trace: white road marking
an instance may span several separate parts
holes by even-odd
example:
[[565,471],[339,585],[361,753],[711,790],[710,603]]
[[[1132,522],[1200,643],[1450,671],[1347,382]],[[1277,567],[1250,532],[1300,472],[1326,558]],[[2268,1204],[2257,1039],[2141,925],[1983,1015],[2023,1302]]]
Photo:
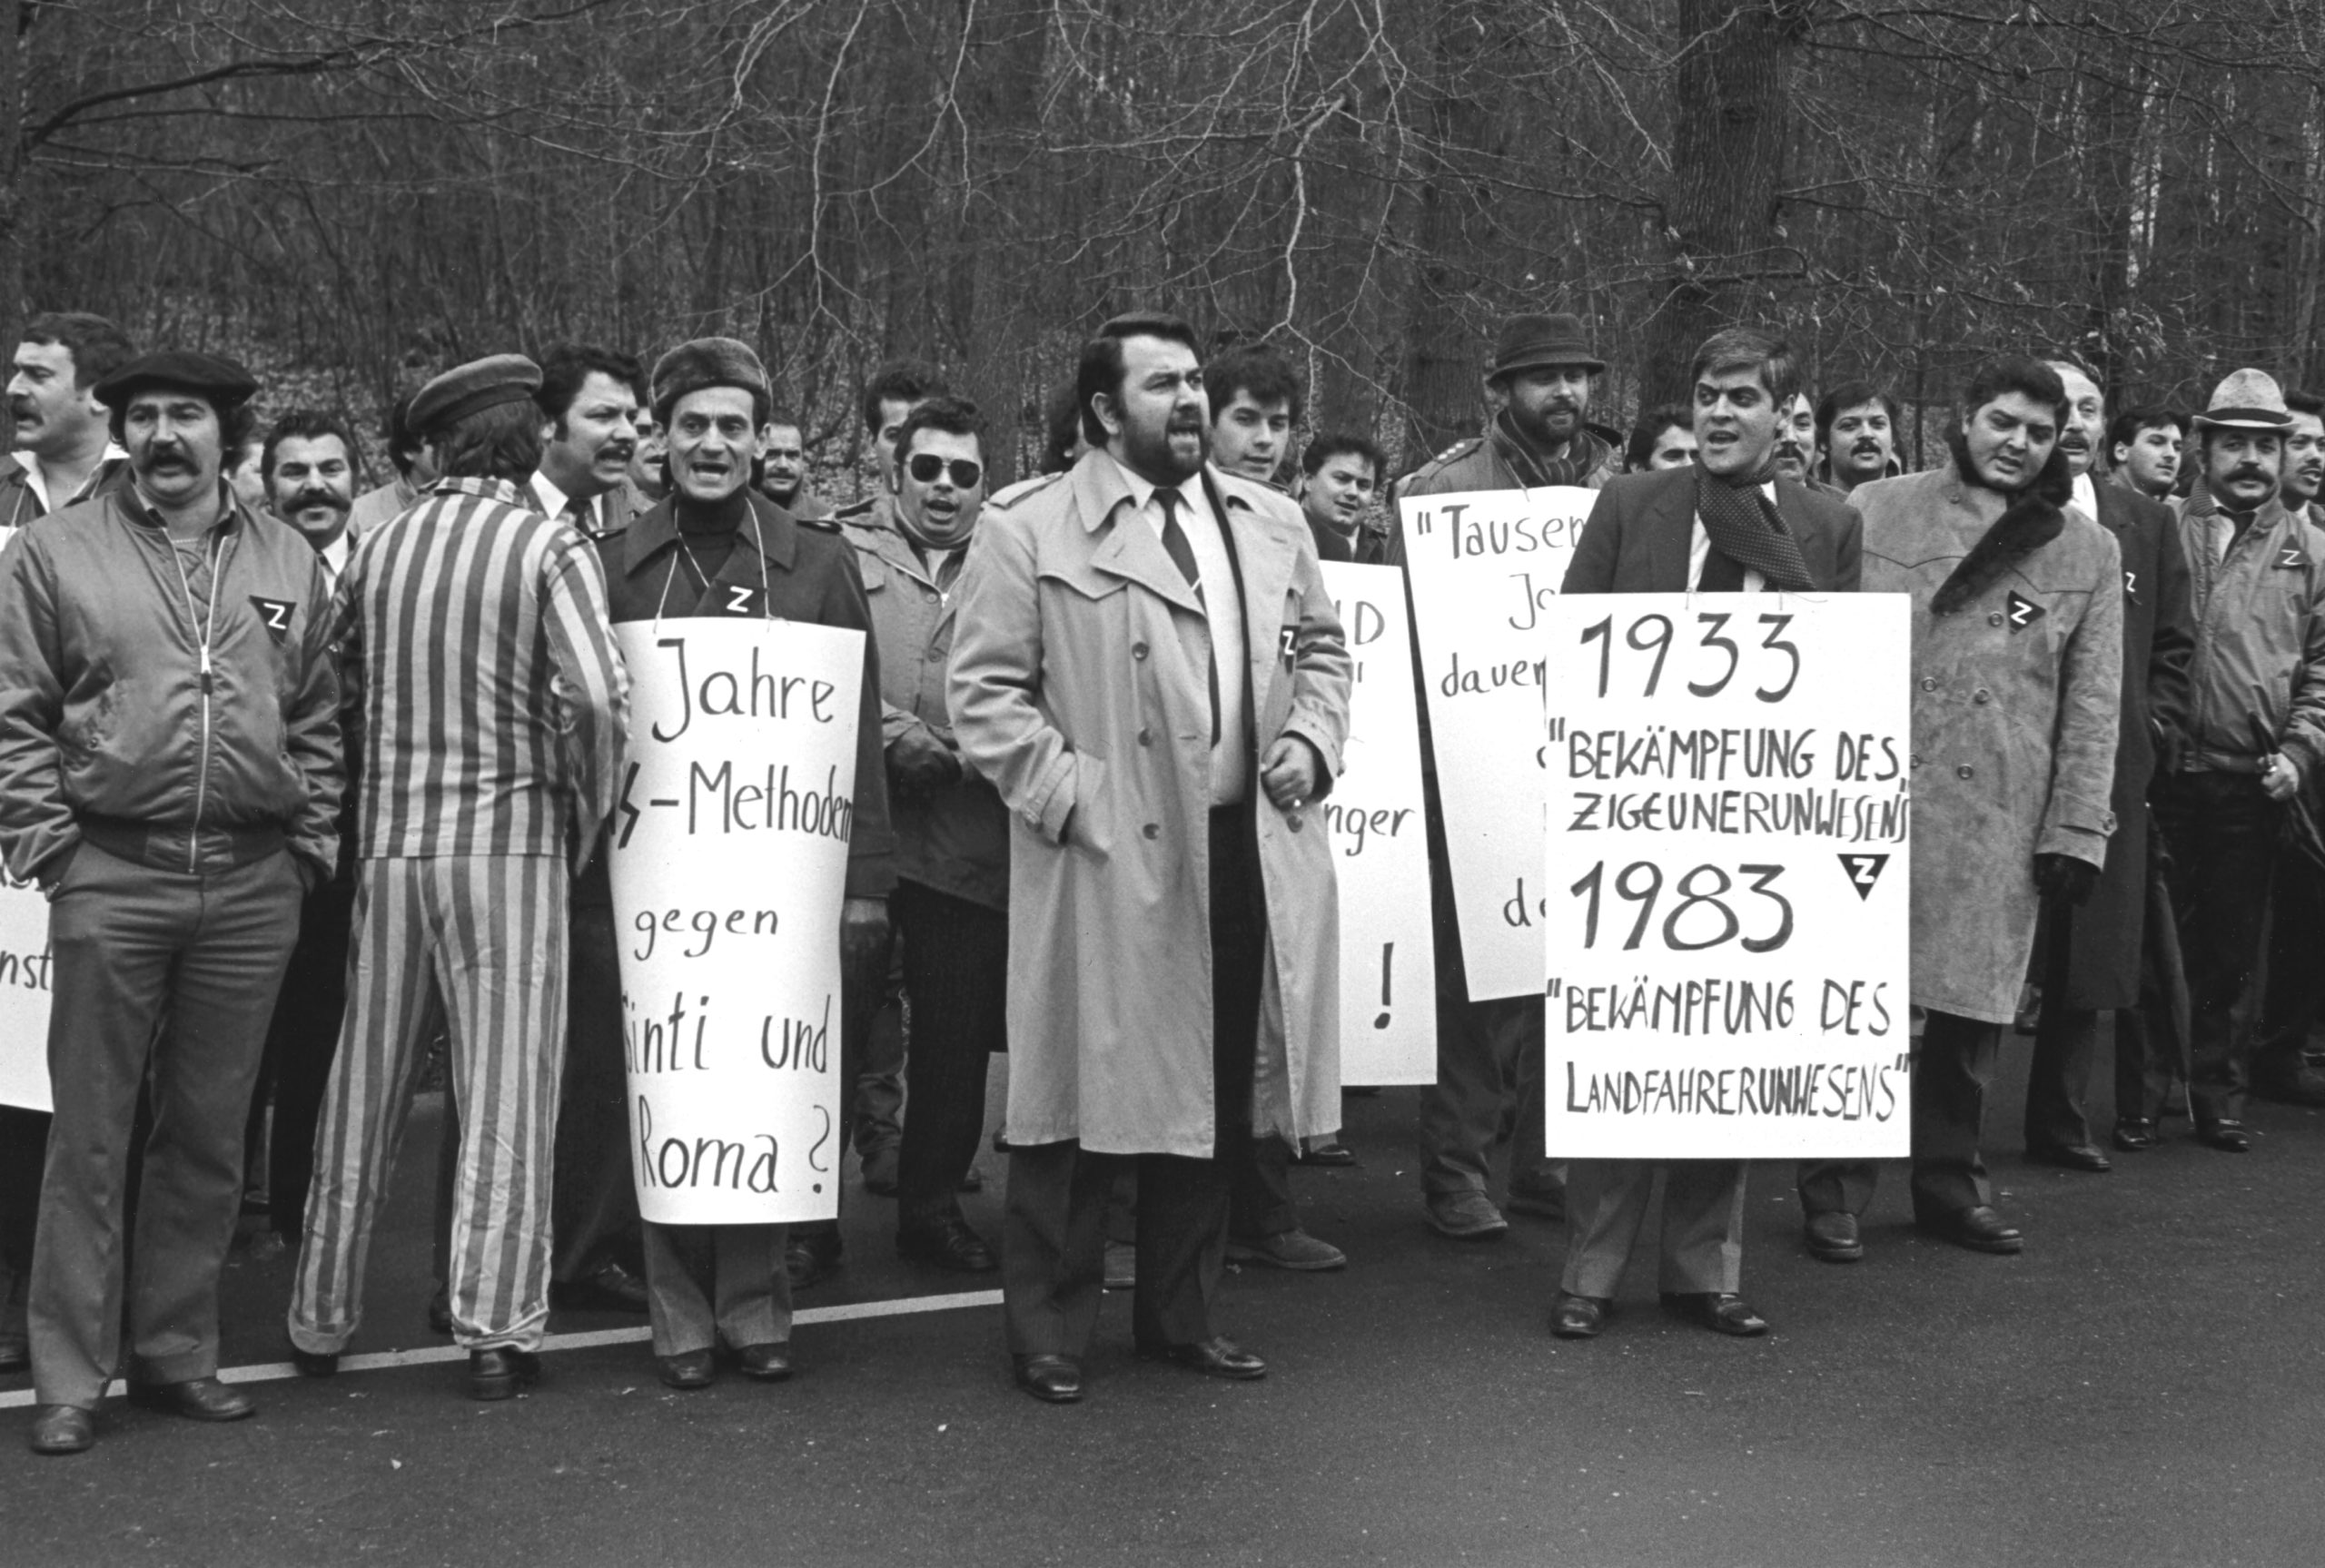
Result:
[[[999,1306],[1003,1293],[992,1290],[911,1297],[802,1309],[795,1314],[795,1326]],[[456,1345],[440,1345],[418,1349],[345,1356],[339,1364],[341,1374],[465,1360],[469,1351]],[[546,1353],[650,1341],[650,1328],[641,1326],[547,1336],[540,1348]],[[226,1384],[246,1384],[289,1379],[301,1376],[293,1364],[286,1361],[222,1369],[218,1376]],[[29,1406],[35,1402],[33,1390],[0,1392],[0,1409]],[[107,1386],[107,1397],[120,1396],[125,1388],[118,1378]]]

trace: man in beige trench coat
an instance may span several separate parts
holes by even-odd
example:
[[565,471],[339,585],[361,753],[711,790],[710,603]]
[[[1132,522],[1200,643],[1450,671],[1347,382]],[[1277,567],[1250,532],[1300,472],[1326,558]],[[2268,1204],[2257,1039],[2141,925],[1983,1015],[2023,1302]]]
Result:
[[1282,496],[1203,466],[1206,412],[1192,331],[1167,315],[1118,316],[1084,347],[1076,391],[1090,450],[1069,471],[1007,500],[990,502],[961,577],[948,695],[963,757],[995,785],[1012,817],[1008,999],[1010,1170],[1002,1242],[1005,1327],[1020,1387],[1052,1403],[1075,1400],[1100,1300],[1106,1198],[1122,1159],[1136,1158],[1139,1192],[1133,1336],[1139,1353],[1221,1377],[1257,1378],[1265,1363],[1216,1334],[1211,1317],[1229,1219],[1226,1154],[1248,1136],[1296,1139],[1336,1129],[1339,1103],[1336,889],[1319,802],[1340,770],[1351,666],[1304,520]]

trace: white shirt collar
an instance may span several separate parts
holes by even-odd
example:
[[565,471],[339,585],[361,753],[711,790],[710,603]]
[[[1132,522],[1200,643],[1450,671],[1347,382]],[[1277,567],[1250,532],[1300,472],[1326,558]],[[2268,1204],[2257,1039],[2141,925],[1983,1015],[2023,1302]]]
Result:
[[[574,498],[569,497],[541,470],[537,469],[530,478],[530,488],[540,503],[541,512],[554,519],[562,519]],[[597,512],[597,503],[594,498],[583,503],[594,521]]]
[[[39,499],[44,512],[54,511],[56,507],[50,495],[45,467],[36,453],[28,449],[14,451],[12,455],[26,476],[28,485]],[[125,459],[127,456],[125,450],[109,439],[100,458],[99,469],[105,464],[117,459]]]

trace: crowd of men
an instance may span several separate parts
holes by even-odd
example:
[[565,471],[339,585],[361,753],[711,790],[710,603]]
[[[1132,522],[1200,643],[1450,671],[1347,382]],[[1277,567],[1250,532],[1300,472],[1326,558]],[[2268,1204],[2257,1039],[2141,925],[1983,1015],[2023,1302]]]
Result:
[[[0,1372],[31,1366],[37,1453],[87,1449],[103,1389],[201,1421],[248,1417],[252,1401],[218,1378],[218,1274],[246,1206],[298,1257],[286,1329],[301,1372],[328,1377],[361,1321],[368,1247],[424,1064],[440,1050],[450,1094],[436,1178],[434,1327],[468,1350],[467,1392],[497,1400],[533,1382],[552,1304],[644,1312],[669,1386],[790,1374],[792,1300],[841,1262],[837,1224],[673,1226],[641,1219],[631,1182],[607,833],[629,714],[617,624],[691,615],[793,619],[866,632],[842,953],[841,1077],[865,1188],[895,1198],[899,1254],[929,1269],[1000,1276],[1015,1384],[1044,1402],[1079,1400],[1102,1289],[1129,1287],[1139,1354],[1230,1380],[1267,1371],[1215,1321],[1223,1263],[1328,1271],[1349,1259],[1299,1224],[1292,1167],[1341,1160],[1336,884],[1320,803],[1341,771],[1352,664],[1320,563],[1404,564],[1384,498],[1579,485],[1599,492],[1564,582],[1566,592],[1902,592],[1913,601],[1913,1213],[1923,1229],[1974,1250],[2019,1252],[1982,1161],[1983,1110],[2005,1028],[2033,1019],[2025,1151],[2078,1172],[2111,1169],[2085,1107],[2099,1040],[2112,1016],[2115,1150],[2148,1149],[2177,1110],[2211,1149],[2249,1151],[2248,1092],[2325,1104],[2313,1059],[2325,759],[2325,402],[2242,369],[2197,412],[2108,406],[2098,376],[2073,359],[1993,358],[1962,389],[1937,464],[1902,473],[1898,401],[1866,380],[1811,393],[1779,333],[1724,330],[1689,366],[1690,402],[1646,409],[1628,437],[1594,420],[1607,366],[1571,315],[1505,321],[1484,370],[1484,429],[1389,487],[1382,451],[1363,433],[1312,433],[1291,360],[1261,343],[1207,347],[1176,317],[1136,312],[1104,323],[1054,402],[1042,475],[989,496],[986,419],[925,365],[884,366],[861,398],[879,481],[870,499],[835,509],[807,481],[805,430],[747,344],[699,338],[654,360],[574,345],[455,366],[397,403],[383,432],[393,478],[359,496],[360,443],[336,415],[292,409],[256,435],[253,378],[216,355],[137,350],[100,317],[36,316],[15,354],[15,460],[0,473],[0,855],[51,901],[53,1117],[0,1109]],[[1425,715],[1424,798],[1437,938],[1439,1072],[1419,1099],[1420,1210],[1445,1238],[1490,1243],[1518,1213],[1567,1225],[1552,1333],[1601,1333],[1655,1186],[1650,1162],[1555,1159],[1544,1147],[1545,1011],[1535,999],[1469,1000]],[[1741,1293],[1743,1164],[1667,1160],[1658,1284],[1666,1308],[1728,1336],[1767,1329]],[[1812,1159],[1797,1171],[1806,1249],[1835,1264],[1860,1258],[1872,1164]],[[1008,1050],[1007,1181],[998,1244],[967,1223],[991,1055]]]

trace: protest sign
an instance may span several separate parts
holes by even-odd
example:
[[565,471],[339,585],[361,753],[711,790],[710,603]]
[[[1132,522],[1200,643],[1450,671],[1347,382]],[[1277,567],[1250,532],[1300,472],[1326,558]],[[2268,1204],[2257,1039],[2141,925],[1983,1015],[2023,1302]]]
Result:
[[1394,567],[1325,562],[1322,578],[1341,619],[1354,667],[1343,774],[1320,808],[1331,835],[1339,888],[1341,955],[1341,1080],[1347,1085],[1411,1085],[1435,1082],[1435,967],[1410,639],[1402,576]]
[[616,626],[632,682],[630,725],[609,868],[620,958],[633,1172],[643,1218],[660,1224],[779,1223],[836,1217],[844,1128],[840,1059],[839,922],[854,817],[856,746],[864,633],[781,620],[692,618]]
[[46,1111],[52,1109],[47,1061],[47,1044],[52,991],[48,902],[31,884],[0,883],[0,1104]]
[[1543,806],[1541,743],[1546,611],[1555,598],[1597,493],[1578,486],[1536,489],[1460,493],[1401,498],[1400,507],[1440,795],[1469,997],[1476,1001],[1538,992],[1544,933],[1529,912],[1536,901]]
[[1548,1151],[1554,1156],[1626,1158],[1887,1157],[1908,1153],[1910,607],[1905,595],[1663,595],[1574,596],[1548,606],[1547,879],[1536,913],[1547,934]]

